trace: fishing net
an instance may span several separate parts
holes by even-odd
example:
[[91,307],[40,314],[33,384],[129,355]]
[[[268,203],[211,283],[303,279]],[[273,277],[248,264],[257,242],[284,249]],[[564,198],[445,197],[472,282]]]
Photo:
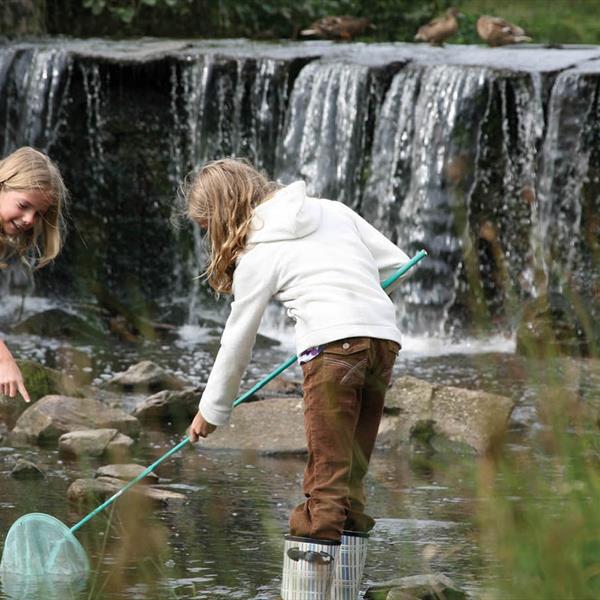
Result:
[[88,559],[85,551],[70,529],[59,520],[49,515],[40,513],[31,513],[21,517],[11,527],[6,538],[0,566],[0,572],[3,576],[12,574],[27,578],[42,578],[50,575],[54,579],[72,581],[87,577],[90,568]]

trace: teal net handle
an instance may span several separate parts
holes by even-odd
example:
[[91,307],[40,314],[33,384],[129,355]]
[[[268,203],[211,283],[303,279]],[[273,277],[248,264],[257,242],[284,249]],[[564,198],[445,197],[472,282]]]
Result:
[[[69,530],[73,533],[83,525],[106,508],[126,492],[132,487],[143,479],[165,460],[191,442],[191,438],[187,437],[159,458],[112,496],[87,515]],[[293,355],[250,389],[235,400],[233,404],[234,408],[245,401],[260,389],[297,361],[297,355]],[[417,254],[401,267],[397,272],[382,282],[383,289],[387,288],[395,282],[428,254],[425,250],[420,250]]]

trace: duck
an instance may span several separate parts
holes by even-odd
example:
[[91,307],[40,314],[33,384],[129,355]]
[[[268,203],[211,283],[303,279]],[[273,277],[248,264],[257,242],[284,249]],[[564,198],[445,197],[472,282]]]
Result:
[[364,17],[357,17],[345,15],[339,16],[327,16],[312,23],[309,28],[300,31],[300,35],[327,39],[350,41],[355,37],[364,33],[367,28],[374,28],[369,19]]
[[478,18],[476,25],[477,32],[480,38],[490,46],[494,47],[524,42],[529,42],[533,39],[526,35],[524,30],[520,27],[502,18],[488,15],[483,15]]
[[442,46],[445,41],[457,33],[458,29],[458,21],[456,17],[460,14],[457,8],[451,7],[446,11],[445,16],[434,19],[419,28],[414,39],[417,41],[429,42],[431,46]]

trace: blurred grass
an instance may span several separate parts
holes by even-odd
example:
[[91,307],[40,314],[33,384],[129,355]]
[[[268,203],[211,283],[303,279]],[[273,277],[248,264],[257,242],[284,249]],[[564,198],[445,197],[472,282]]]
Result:
[[600,0],[511,0],[500,2],[489,0],[462,0],[456,3],[464,15],[459,36],[453,38],[452,43],[479,43],[474,26],[478,17],[483,14],[499,16],[523,27],[532,38],[534,43],[549,44],[600,44]]
[[[598,413],[573,390],[572,379],[580,376],[580,371],[567,369],[565,374],[541,385],[537,400],[539,427],[527,447],[500,448],[496,456],[489,456],[481,462],[479,470],[479,522],[482,549],[490,555],[497,564],[495,588],[484,595],[486,599],[509,598],[513,599],[588,600],[600,598],[600,436],[598,429]],[[531,381],[541,383],[532,366]]]

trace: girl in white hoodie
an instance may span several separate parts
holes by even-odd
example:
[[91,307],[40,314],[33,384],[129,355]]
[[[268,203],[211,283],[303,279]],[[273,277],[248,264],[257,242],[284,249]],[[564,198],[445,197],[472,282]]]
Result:
[[272,298],[281,301],[295,322],[297,351],[304,375],[305,429],[309,454],[302,488],[307,500],[293,510],[285,543],[282,596],[285,600],[356,599],[366,556],[366,541],[375,521],[365,513],[364,481],[383,409],[384,397],[400,342],[393,303],[380,284],[409,260],[408,256],[342,202],[307,197],[301,180],[285,187],[271,181],[243,160],[225,159],[206,164],[184,189],[189,218],[207,231],[211,249],[205,275],[214,291],[235,295],[218,352],[189,434],[194,441],[227,423],[244,372],[248,364],[263,312]]

